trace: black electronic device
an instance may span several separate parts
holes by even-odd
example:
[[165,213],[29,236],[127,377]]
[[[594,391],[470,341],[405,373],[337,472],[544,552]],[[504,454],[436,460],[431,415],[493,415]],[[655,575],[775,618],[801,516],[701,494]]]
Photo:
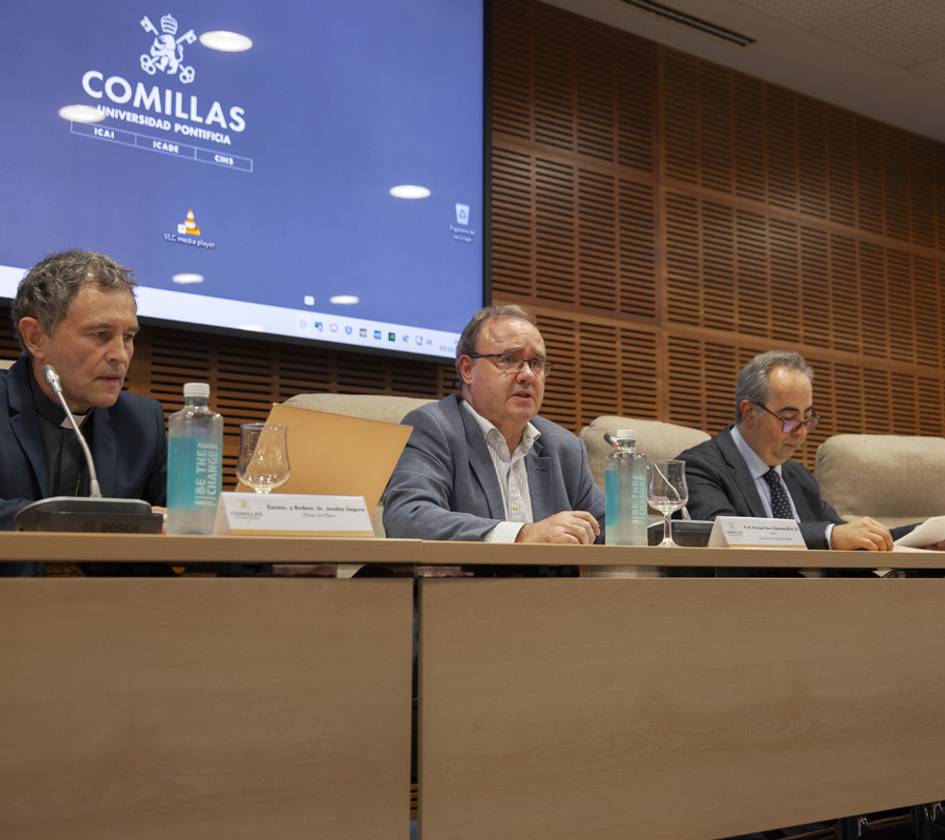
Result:
[[17,531],[36,531],[108,533],[162,533],[163,515],[152,512],[150,504],[142,500],[136,500],[96,497],[57,496],[33,502],[20,510],[15,517]]
[[[703,547],[707,545],[713,526],[713,521],[692,520],[677,520],[673,519],[671,528],[673,541],[681,547]],[[648,530],[648,544],[651,546],[659,544],[663,540],[664,522],[660,521],[649,525]]]

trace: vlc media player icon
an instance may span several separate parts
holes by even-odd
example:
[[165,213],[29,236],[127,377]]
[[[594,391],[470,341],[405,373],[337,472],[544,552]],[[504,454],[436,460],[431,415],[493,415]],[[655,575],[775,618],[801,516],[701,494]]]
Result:
[[188,209],[186,214],[185,221],[177,226],[177,233],[195,236],[200,235],[201,231],[195,220],[195,217],[192,209]]

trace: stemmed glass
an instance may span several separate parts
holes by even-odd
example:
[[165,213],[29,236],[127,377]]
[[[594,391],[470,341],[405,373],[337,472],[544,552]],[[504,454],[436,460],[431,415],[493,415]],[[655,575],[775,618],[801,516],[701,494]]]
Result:
[[651,460],[648,465],[648,502],[651,507],[661,512],[664,517],[664,537],[658,547],[678,547],[672,538],[671,527],[671,514],[685,506],[688,501],[688,491],[685,475],[685,462],[681,460]]
[[266,494],[285,483],[290,475],[286,438],[287,427],[283,424],[250,423],[241,425],[241,444],[237,467],[237,475],[244,484],[251,486],[257,494]]

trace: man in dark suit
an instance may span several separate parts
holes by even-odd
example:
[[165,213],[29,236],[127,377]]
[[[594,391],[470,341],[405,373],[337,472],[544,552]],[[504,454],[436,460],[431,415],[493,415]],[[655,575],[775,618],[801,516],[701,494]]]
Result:
[[[59,375],[64,395],[91,449],[104,497],[139,498],[160,506],[166,502],[166,446],[162,408],[157,401],[121,390],[134,350],[134,339],[139,329],[130,271],[104,255],[81,251],[70,251],[51,255],[32,268],[19,285],[13,307],[13,326],[24,353],[10,369],[0,375],[0,529],[13,529],[15,513],[31,501],[55,495],[88,495],[90,481],[81,447],[43,373],[44,365],[51,365]],[[29,574],[29,566],[19,570]]]
[[462,396],[452,396],[409,413],[403,420],[414,429],[384,495],[384,524],[388,536],[438,539],[587,544],[600,540],[604,506],[603,495],[591,476],[582,442],[571,433],[537,415],[543,398],[545,381],[549,368],[544,343],[533,316],[519,305],[481,309],[466,326],[456,348],[456,368],[462,384]]
[[755,356],[740,372],[736,387],[736,422],[711,440],[683,452],[679,457],[685,461],[689,496],[688,511],[694,519],[711,520],[721,515],[796,519],[808,548],[892,550],[892,537],[887,527],[867,516],[846,523],[822,497],[814,475],[791,459],[819,420],[812,401],[813,372],[799,353],[772,351]]

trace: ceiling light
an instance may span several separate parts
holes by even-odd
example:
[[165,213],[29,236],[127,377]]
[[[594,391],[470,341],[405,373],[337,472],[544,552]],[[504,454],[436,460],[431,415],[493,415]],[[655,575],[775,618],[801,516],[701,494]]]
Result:
[[404,184],[391,187],[389,191],[392,196],[396,198],[413,200],[426,198],[430,196],[431,192],[429,188],[419,185]]
[[200,43],[206,47],[217,51],[235,53],[248,51],[253,45],[253,41],[244,34],[222,30],[202,33],[199,37]]
[[105,120],[105,114],[93,106],[82,104],[66,105],[59,109],[58,114],[62,119],[73,122],[84,123],[97,123]]
[[195,284],[202,283],[205,279],[203,275],[195,273],[180,273],[172,276],[172,282],[179,284]]
[[359,297],[355,295],[335,295],[330,298],[330,303],[338,305],[353,305],[359,303]]

